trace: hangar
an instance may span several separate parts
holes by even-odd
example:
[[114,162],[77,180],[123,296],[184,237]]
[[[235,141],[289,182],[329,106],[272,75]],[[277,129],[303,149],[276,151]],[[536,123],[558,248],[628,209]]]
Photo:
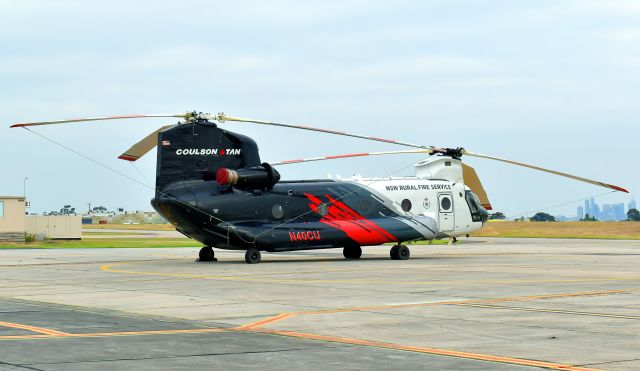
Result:
[[20,242],[24,242],[25,238],[25,196],[0,196],[0,241]]

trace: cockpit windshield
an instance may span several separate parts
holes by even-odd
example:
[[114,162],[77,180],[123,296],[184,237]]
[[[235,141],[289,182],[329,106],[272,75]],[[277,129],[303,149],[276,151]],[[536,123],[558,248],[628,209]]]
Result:
[[486,210],[482,207],[479,198],[471,191],[467,190],[465,193],[465,198],[471,212],[472,221],[477,222],[484,222],[488,218],[488,214]]

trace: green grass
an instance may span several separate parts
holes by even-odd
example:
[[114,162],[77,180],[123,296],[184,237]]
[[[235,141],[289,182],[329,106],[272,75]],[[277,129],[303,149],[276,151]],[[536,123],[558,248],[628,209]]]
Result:
[[106,236],[104,237],[111,236],[123,236],[140,235],[144,236],[144,234],[139,232],[135,233],[127,232],[85,232],[83,230],[82,235],[85,236]]
[[150,230],[175,231],[175,227],[170,224],[87,224],[83,225],[83,229],[103,229],[107,230],[111,229],[132,230]]
[[152,248],[175,247],[198,247],[203,245],[195,240],[180,238],[132,238],[128,239],[126,238],[110,239],[106,238],[104,239],[68,240],[55,240],[39,241],[28,243],[12,243],[0,242],[0,249],[5,248],[15,249],[20,248],[26,249],[35,248],[41,249],[42,248]]

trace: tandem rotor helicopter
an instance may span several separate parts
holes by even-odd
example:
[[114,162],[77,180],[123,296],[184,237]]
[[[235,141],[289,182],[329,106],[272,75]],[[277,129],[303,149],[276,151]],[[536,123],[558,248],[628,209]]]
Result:
[[[464,236],[481,228],[488,219],[491,204],[475,170],[461,161],[464,155],[503,162],[557,175],[626,193],[625,188],[565,173],[497,157],[475,153],[462,148],[442,148],[313,127],[233,117],[222,113],[215,115],[193,112],[183,114],[131,115],[87,118],[15,124],[11,128],[77,122],[147,118],[179,118],[184,121],[159,128],[118,157],[123,160],[135,161],[157,146],[157,160],[155,196],[151,201],[152,206],[181,233],[204,244],[199,253],[199,261],[216,261],[213,248],[246,250],[245,261],[250,264],[260,263],[262,251],[273,252],[335,248],[342,248],[346,259],[359,259],[364,246],[394,243],[390,250],[390,259],[403,260],[409,259],[410,251],[404,242]],[[256,142],[248,137],[218,127],[226,122],[250,123],[319,132],[381,142],[413,148],[409,150],[347,154],[291,160],[274,163],[261,163]],[[399,177],[308,180],[282,180],[275,167],[289,164],[356,157],[411,153],[428,155],[414,165],[415,177]]]

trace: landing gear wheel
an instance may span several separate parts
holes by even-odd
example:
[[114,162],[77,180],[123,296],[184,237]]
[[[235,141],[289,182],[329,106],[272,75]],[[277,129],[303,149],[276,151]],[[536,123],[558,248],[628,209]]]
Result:
[[260,262],[261,260],[261,254],[259,250],[255,248],[250,248],[246,251],[245,256],[245,260],[247,264],[256,264]]
[[410,255],[410,251],[408,247],[404,245],[397,245],[392,247],[390,251],[390,255],[391,259],[396,260],[405,260],[409,259]]
[[347,259],[358,259],[362,256],[362,251],[361,247],[356,245],[357,246],[352,246],[344,247],[343,252],[344,257]]
[[215,256],[212,246],[203,246],[199,252],[199,257],[198,261],[203,262],[208,262],[217,261],[217,257],[216,259]]

